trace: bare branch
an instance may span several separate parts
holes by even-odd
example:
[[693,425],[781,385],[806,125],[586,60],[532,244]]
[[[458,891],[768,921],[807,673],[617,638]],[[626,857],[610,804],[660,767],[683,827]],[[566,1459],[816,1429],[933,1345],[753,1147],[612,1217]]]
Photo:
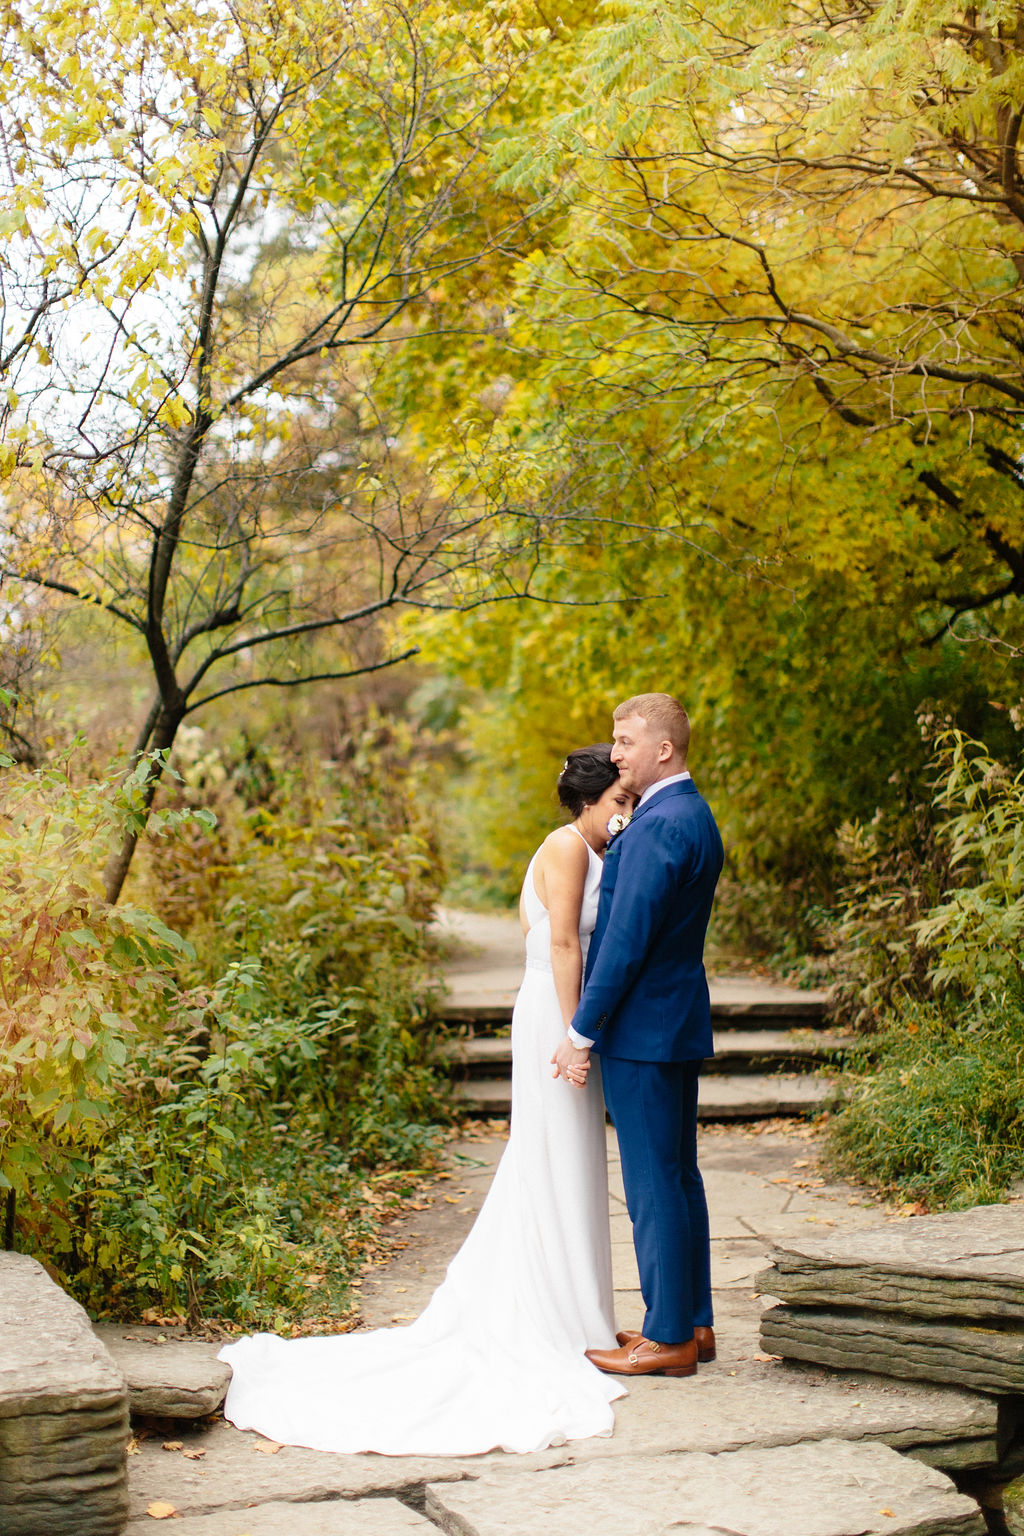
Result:
[[212,701],[234,693],[258,687],[298,687],[321,681],[340,681],[386,669],[410,659],[421,652],[417,645],[397,655],[376,663],[363,665],[349,670],[314,673],[292,678],[283,678],[269,676],[232,684],[196,700],[185,709],[185,715],[189,715]]

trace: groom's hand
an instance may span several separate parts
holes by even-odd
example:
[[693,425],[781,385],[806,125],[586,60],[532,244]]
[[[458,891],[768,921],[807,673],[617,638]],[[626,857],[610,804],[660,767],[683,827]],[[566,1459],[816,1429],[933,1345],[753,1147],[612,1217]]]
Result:
[[551,1058],[554,1069],[553,1078],[563,1077],[578,1087],[584,1087],[590,1067],[590,1049],[576,1047],[567,1034]]

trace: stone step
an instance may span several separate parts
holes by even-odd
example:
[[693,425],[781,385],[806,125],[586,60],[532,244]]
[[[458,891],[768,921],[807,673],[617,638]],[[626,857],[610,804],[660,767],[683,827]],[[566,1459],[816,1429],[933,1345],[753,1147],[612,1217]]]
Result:
[[1004,1203],[920,1216],[821,1238],[795,1235],[771,1249],[771,1265],[757,1277],[760,1291],[796,1307],[859,1308],[943,1322],[1011,1325],[1024,1333],[1024,1201],[1018,1198]]
[[192,1339],[182,1327],[100,1323],[93,1326],[95,1334],[126,1378],[130,1413],[176,1420],[198,1419],[216,1411],[223,1403],[231,1376],[231,1367],[216,1358],[221,1343]]
[[[705,1075],[803,1070],[822,1063],[850,1042],[842,1035],[806,1030],[754,1029],[736,1029],[721,1032],[716,1040],[716,1055],[707,1062],[704,1069]],[[472,1034],[455,1037],[442,1043],[442,1054],[451,1064],[452,1070],[462,1072],[466,1078],[496,1077],[511,1070],[511,1040],[509,1035],[495,1036]]]
[[[743,1030],[768,1020],[778,1028],[826,1029],[826,998],[822,992],[805,992],[784,988],[747,988],[738,983],[717,985],[711,984],[711,1018],[716,1031]],[[441,1022],[453,1027],[486,1034],[510,1026],[516,988],[511,986],[488,987],[483,985],[470,987],[460,985],[438,1003],[435,1016]]]
[[916,1536],[982,1536],[987,1528],[979,1507],[940,1472],[901,1456],[888,1446],[823,1439],[812,1443],[726,1451],[714,1457],[694,1451],[670,1457],[611,1457],[582,1466],[565,1466],[514,1478],[489,1470],[470,1480],[428,1485],[425,1510],[444,1530],[468,1536],[574,1536],[585,1530],[592,1536],[711,1536],[712,1532],[742,1532],[746,1536]]
[[762,1313],[760,1338],[764,1350],[787,1358],[839,1370],[862,1371],[904,1379],[956,1384],[976,1391],[1015,1396],[1024,1393],[1024,1331],[1008,1326],[981,1327],[975,1320],[970,1323],[928,1321],[877,1311],[777,1305]]
[[[169,1528],[178,1536],[250,1536],[352,1536],[438,1536],[438,1526],[392,1497],[338,1501],[334,1499],[309,1502],[272,1501],[241,1509],[231,1508],[191,1517],[177,1518]],[[123,1536],[152,1536],[153,1517],[145,1516],[126,1526]]]
[[[818,1074],[782,1075],[742,1073],[713,1075],[702,1077],[698,1118],[705,1121],[752,1120],[817,1114],[824,1105],[831,1090],[830,1080]],[[511,1106],[511,1085],[509,1079],[478,1078],[454,1084],[457,1105],[465,1113],[493,1118],[508,1116]]]
[[86,1311],[58,1287],[38,1262],[24,1254],[0,1252],[0,1529],[4,1536],[55,1536],[79,1532],[93,1536],[118,1536],[128,1511],[125,1449],[128,1438],[128,1393],[122,1373],[92,1331]]

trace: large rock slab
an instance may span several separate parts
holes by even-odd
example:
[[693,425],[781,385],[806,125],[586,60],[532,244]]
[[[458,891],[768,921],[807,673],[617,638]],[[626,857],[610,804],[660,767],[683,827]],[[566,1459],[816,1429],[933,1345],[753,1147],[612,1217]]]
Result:
[[861,1370],[906,1379],[958,1384],[983,1393],[1024,1393],[1024,1330],[930,1322],[891,1313],[843,1311],[779,1304],[762,1313],[760,1338],[765,1351],[842,1370]]
[[[295,1504],[276,1501],[244,1509],[223,1510],[209,1515],[173,1520],[173,1536],[432,1536],[437,1536],[437,1526],[396,1500],[381,1498],[353,1502],[336,1500],[325,1502]],[[131,1521],[123,1536],[153,1536],[153,1518],[147,1517],[141,1521]]]
[[95,1326],[96,1334],[125,1376],[128,1385],[130,1410],[133,1414],[177,1418],[199,1418],[215,1412],[224,1401],[231,1375],[230,1365],[216,1358],[220,1343],[193,1339],[152,1327],[103,1324]]
[[503,1469],[526,1473],[570,1465],[587,1466],[640,1456],[672,1458],[683,1451],[726,1452],[840,1438],[891,1445],[928,1464],[951,1470],[993,1465],[998,1459],[998,1413],[995,1399],[974,1393],[855,1375],[837,1376],[782,1364],[748,1360],[733,1367],[725,1359],[685,1381],[654,1377],[630,1383],[628,1398],[616,1404],[615,1435],[575,1442],[515,1458],[500,1452],[469,1458],[425,1458],[331,1454],[287,1446],[276,1449],[259,1436],[238,1432],[221,1420],[177,1429],[172,1452],[163,1450],[163,1436],[144,1438],[129,1463],[132,1518],[141,1521],[150,1502],[169,1500],[183,1518],[277,1501],[342,1501],[396,1495],[429,1482],[456,1481]]
[[490,1474],[468,1483],[433,1485],[427,1489],[426,1511],[452,1536],[576,1536],[663,1536],[684,1531],[696,1536],[875,1536],[984,1536],[985,1523],[976,1503],[960,1494],[943,1474],[905,1459],[886,1447],[833,1440],[806,1445],[740,1451],[713,1456],[697,1452],[662,1458],[632,1457],[518,1477]]
[[0,1251],[0,1531],[9,1536],[113,1536],[121,1530],[127,1513],[125,1450],[128,1437],[127,1388],[122,1374],[94,1334],[85,1311],[58,1287],[35,1260],[19,1254]]
[[1003,1319],[1024,1325],[1024,1203],[1013,1203],[907,1219],[823,1238],[795,1236],[772,1248],[772,1266],[757,1277],[761,1292],[797,1305],[851,1306],[923,1317]]

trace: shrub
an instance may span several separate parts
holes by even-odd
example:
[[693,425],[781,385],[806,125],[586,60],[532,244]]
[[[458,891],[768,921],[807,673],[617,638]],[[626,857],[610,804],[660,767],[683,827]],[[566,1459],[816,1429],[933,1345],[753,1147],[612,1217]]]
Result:
[[[101,1134],[109,1102],[135,1043],[140,1013],[158,1008],[174,985],[173,966],[191,955],[190,946],[151,913],[132,905],[110,909],[102,900],[99,877],[112,840],[138,813],[138,797],[152,765],[144,760],[129,778],[75,784],[72,771],[77,745],[49,767],[32,773],[7,772],[0,793],[0,1187],[24,1198],[42,1181],[60,1198],[68,1195],[83,1167],[83,1155]],[[201,813],[174,811],[158,814],[153,830],[159,836]],[[0,766],[12,771],[12,759],[2,758]]]
[[847,1103],[829,1123],[829,1149],[836,1167],[904,1199],[955,1209],[999,1200],[1024,1172],[1024,1004],[1017,995],[979,1014],[969,1009],[909,1000],[893,1013],[846,1078]]
[[[395,773],[387,797],[360,793],[351,776],[334,767],[265,765],[257,797],[226,770],[213,788],[220,821],[189,803],[195,792],[178,785],[176,806],[158,813],[131,907],[105,908],[97,895],[105,853],[134,809],[145,768],[132,781],[73,784],[70,761],[35,775],[11,775],[2,787],[7,842],[0,938],[18,937],[5,948],[5,1013],[3,1171],[19,1192],[19,1235],[94,1312],[177,1314],[281,1325],[285,1315],[344,1308],[348,1283],[375,1237],[396,1169],[420,1169],[431,1160],[447,1114],[428,1018],[433,959],[423,928],[441,879],[421,803]],[[163,920],[172,913],[189,934],[183,938]]]
[[1024,774],[994,760],[982,744],[947,726],[935,738],[937,778],[931,803],[910,807],[900,829],[877,820],[873,828],[845,828],[844,847],[851,875],[832,934],[836,970],[835,1013],[868,1033],[850,1060],[843,1086],[846,1103],[831,1125],[830,1147],[837,1166],[900,1193],[931,1203],[960,1205],[998,1199],[1024,1170],[1024,968],[1021,957],[1024,916]]

